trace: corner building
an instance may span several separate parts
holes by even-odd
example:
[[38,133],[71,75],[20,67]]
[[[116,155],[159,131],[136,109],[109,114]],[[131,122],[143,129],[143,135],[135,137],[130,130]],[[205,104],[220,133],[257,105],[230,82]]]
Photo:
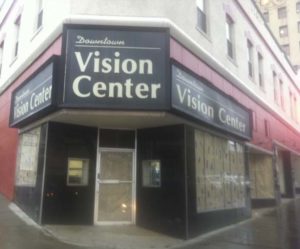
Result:
[[[266,27],[253,1],[145,1],[130,6],[127,1],[45,1],[5,1],[1,7],[2,26],[0,32],[1,67],[0,96],[0,178],[0,191],[39,224],[84,224],[89,225],[132,224],[174,236],[187,239],[202,233],[249,218],[253,207],[280,205],[281,198],[295,198],[298,189],[300,141],[298,111],[299,83],[295,73]],[[189,13],[187,19],[181,13]]]

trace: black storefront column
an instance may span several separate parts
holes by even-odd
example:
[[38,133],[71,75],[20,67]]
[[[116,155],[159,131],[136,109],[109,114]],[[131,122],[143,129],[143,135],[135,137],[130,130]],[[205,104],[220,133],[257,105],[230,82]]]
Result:
[[294,176],[291,160],[291,153],[288,151],[284,151],[282,152],[283,160],[283,167],[284,171],[285,187],[286,191],[283,197],[290,198],[294,198],[295,196]]
[[[244,156],[244,173],[244,180],[245,191],[243,197],[245,201],[243,206],[226,208],[201,212],[197,211],[197,194],[195,148],[195,127],[183,125],[138,130],[138,136],[137,185],[137,225],[178,237],[188,239],[198,235],[245,219],[251,216],[251,206],[250,193],[248,184],[249,180],[249,172],[247,163],[248,159]],[[151,188],[143,186],[143,169],[142,165],[144,160],[159,160],[161,163],[161,187],[157,188]]]
[[252,206],[251,195],[251,184],[250,173],[250,169],[249,156],[250,158],[249,147],[247,146],[245,146],[244,156],[245,160],[245,185],[246,191],[245,189],[246,201],[246,207],[244,211],[246,217],[251,215]]
[[[45,224],[93,224],[94,201],[95,189],[95,172],[97,144],[97,129],[95,128],[56,123],[49,123],[46,166],[44,188],[44,199],[42,223]],[[84,186],[71,186],[67,184],[68,158],[83,158],[89,160],[88,177],[88,184]]]
[[[137,142],[138,146],[137,169],[137,225],[178,237],[187,238],[186,219],[186,197],[185,156],[184,133],[184,125],[178,125],[176,126],[171,126],[138,130],[138,137]],[[161,183],[160,187],[149,187],[143,186],[143,172],[142,165],[144,160],[153,160],[160,161],[161,167]]]
[[40,127],[40,135],[38,153],[37,165],[36,174],[36,181],[35,185],[26,186],[22,186],[16,185],[15,188],[15,197],[14,201],[22,210],[36,222],[40,224],[41,222],[42,195],[43,184],[43,180],[45,161],[45,155],[47,136],[47,131],[49,125],[45,124]]

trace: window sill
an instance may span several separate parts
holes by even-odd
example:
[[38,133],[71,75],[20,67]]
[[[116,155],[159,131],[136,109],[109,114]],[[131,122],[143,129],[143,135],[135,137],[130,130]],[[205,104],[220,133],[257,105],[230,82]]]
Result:
[[237,62],[236,62],[235,58],[230,57],[227,53],[226,55],[227,59],[234,65],[237,67],[238,67]]
[[248,78],[255,86],[256,84],[254,77],[251,77],[248,73]]
[[202,29],[197,26],[195,27],[197,31],[211,43],[211,39],[208,32],[207,33],[202,30]]
[[266,91],[264,86],[261,86],[259,87],[261,91],[265,94],[266,94]]
[[31,38],[30,41],[34,40],[36,36],[40,33],[43,28],[43,26],[39,27],[38,29],[36,29]]
[[10,67],[12,67],[14,63],[15,63],[18,58],[18,55],[14,57],[11,62],[9,66]]

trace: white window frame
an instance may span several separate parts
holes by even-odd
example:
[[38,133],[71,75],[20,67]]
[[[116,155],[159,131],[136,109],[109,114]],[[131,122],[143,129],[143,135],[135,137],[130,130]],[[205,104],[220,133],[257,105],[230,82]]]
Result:
[[298,106],[297,108],[298,103],[298,99],[296,95],[295,94],[293,100],[294,98],[294,117],[296,122],[298,123],[299,119],[298,121]]
[[267,11],[263,13],[263,15],[265,22],[269,22],[269,12]]
[[289,100],[290,104],[289,102],[290,106],[290,115],[293,120],[294,118],[294,107],[293,98],[293,94],[291,90],[289,90]]
[[252,79],[254,79],[254,65],[253,52],[254,48],[253,50],[253,44],[248,38],[247,40],[247,54],[248,70],[248,76]]
[[[67,176],[67,186],[88,186],[89,182],[89,171],[90,163],[88,158],[81,158],[69,157],[68,159]],[[70,162],[73,160],[82,161],[83,165],[82,171],[82,175],[81,179],[82,179],[80,183],[74,183],[71,181],[70,180],[70,176],[69,172],[73,169],[70,168]]]
[[296,3],[296,13],[300,13],[300,1],[299,1],[297,2]]
[[[208,1],[206,0],[198,0],[196,1],[197,9],[197,29],[198,29],[205,34],[208,34],[208,20],[207,16],[208,10]],[[200,22],[199,20],[200,18]]]
[[281,7],[277,9],[277,13],[278,19],[283,19],[287,18],[287,7],[283,6],[285,7]]
[[285,44],[281,45],[282,49],[285,53],[286,55],[290,55],[290,45],[288,44]]
[[279,87],[280,97],[279,95],[280,99],[280,105],[283,110],[284,110],[285,106],[284,99],[284,84],[282,80],[283,79],[279,79]]
[[280,26],[279,29],[279,36],[282,37],[288,37],[288,32],[289,34],[288,29],[288,25],[282,25],[284,26]]
[[3,60],[4,48],[5,40],[2,40],[0,43],[0,79],[3,73]]
[[264,84],[264,59],[261,53],[259,51],[258,54],[258,83],[260,88],[264,90],[265,85]]
[[278,79],[277,75],[275,71],[274,70],[272,74],[273,78],[273,96],[274,94],[273,98],[275,103],[278,104]]
[[228,57],[234,60],[235,58],[234,40],[234,22],[231,16],[227,14],[226,15],[225,27],[226,37],[226,49],[227,49],[226,53]]
[[13,52],[13,60],[18,57],[19,53],[20,41],[20,32],[21,18],[21,16],[22,18],[21,13],[16,19],[14,23],[15,32]]
[[36,16],[35,31],[40,30],[42,28],[43,24],[44,7],[43,4],[44,6],[44,1],[42,0],[35,0],[37,1],[36,4],[37,4],[36,7],[37,7]]

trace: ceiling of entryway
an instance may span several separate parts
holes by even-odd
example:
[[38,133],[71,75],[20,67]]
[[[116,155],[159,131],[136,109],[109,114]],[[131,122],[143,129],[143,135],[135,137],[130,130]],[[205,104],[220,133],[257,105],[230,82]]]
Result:
[[51,121],[66,123],[88,126],[105,128],[124,129],[131,129],[151,127],[183,123],[185,123],[184,119],[182,119],[172,114],[165,112],[154,112],[120,111],[108,111],[86,110],[62,110],[50,116]]

